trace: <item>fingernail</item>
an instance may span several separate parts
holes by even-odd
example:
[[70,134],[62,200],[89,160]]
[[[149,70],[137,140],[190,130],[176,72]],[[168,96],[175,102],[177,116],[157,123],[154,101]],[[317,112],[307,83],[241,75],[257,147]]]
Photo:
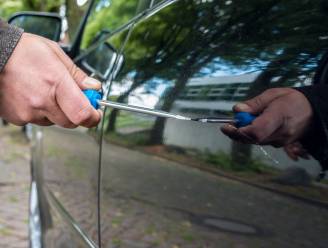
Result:
[[250,107],[246,104],[242,103],[239,103],[235,105],[234,109],[239,112],[247,112],[251,111]]
[[88,89],[94,89],[99,90],[101,87],[101,83],[97,80],[91,77],[86,77],[82,82],[83,86]]
[[233,131],[237,130],[238,129],[234,126],[230,124],[226,124],[225,127],[230,130]]

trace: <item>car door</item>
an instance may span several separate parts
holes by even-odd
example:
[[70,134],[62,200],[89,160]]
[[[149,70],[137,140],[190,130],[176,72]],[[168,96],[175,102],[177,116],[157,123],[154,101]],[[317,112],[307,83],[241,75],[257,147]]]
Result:
[[[98,202],[99,172],[99,158],[102,122],[98,126],[90,129],[79,127],[73,130],[61,128],[57,126],[42,128],[36,126],[34,131],[42,142],[42,149],[36,149],[38,153],[37,165],[38,169],[38,181],[40,200],[40,204],[43,245],[47,247],[97,247],[99,243],[99,234],[98,230],[99,222]],[[126,19],[119,19],[122,12],[118,13],[115,5],[108,4],[104,1],[95,1],[83,36],[80,56],[74,60],[86,71],[103,80],[103,86],[104,92],[109,87],[112,70],[116,62],[120,62],[118,54],[128,32],[122,32],[118,35],[110,36],[105,42],[95,43],[99,33],[103,37],[109,32],[103,32],[104,29],[111,30],[125,24],[142,10],[138,1],[131,2],[126,9],[122,9]],[[106,18],[118,21],[111,23],[103,22]]]
[[[282,149],[245,145],[231,141],[220,132],[218,125],[162,118],[125,111],[110,109],[105,116],[101,160],[100,209],[101,241],[103,247],[325,247],[327,243],[327,185],[323,183],[309,183],[308,174],[315,176],[321,169],[315,160],[292,162]],[[327,44],[327,9],[321,1],[213,1],[181,0],[177,1],[165,1],[157,5],[144,17],[137,21],[123,50],[125,61],[123,68],[113,81],[110,99],[134,105],[172,112],[191,117],[211,116],[220,117],[232,117],[231,109],[233,105],[272,87],[299,86],[310,84]]]

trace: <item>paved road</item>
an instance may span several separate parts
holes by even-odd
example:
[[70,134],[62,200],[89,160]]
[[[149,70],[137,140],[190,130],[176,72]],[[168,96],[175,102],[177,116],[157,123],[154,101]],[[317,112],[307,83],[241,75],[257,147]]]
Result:
[[159,247],[164,248],[171,247],[187,248],[248,247],[291,247],[327,247],[328,214],[327,209],[316,206],[239,182],[215,175],[178,163],[130,149],[111,144],[105,143],[103,147],[102,188],[101,214],[102,232],[104,247]]
[[29,148],[28,143],[22,134],[19,128],[13,127],[0,127],[0,203],[0,247],[19,248],[28,247],[28,202],[30,177],[29,162]]

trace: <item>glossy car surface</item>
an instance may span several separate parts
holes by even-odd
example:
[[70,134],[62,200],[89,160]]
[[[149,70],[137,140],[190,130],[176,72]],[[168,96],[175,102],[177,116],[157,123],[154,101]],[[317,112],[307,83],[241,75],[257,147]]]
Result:
[[[44,247],[290,247],[326,247],[328,240],[328,187],[325,181],[309,184],[303,169],[282,174],[282,170],[295,165],[305,169],[315,177],[321,168],[314,160],[292,162],[282,149],[244,145],[231,141],[220,132],[217,125],[158,118],[107,108],[101,123],[96,128],[67,130],[57,127],[33,127],[32,137],[33,149],[33,179],[36,184],[41,223],[41,238]],[[328,46],[328,4],[318,0],[286,1],[236,0],[122,1],[95,1],[86,28],[80,54],[93,54],[104,42],[89,39],[104,28],[110,30],[101,38],[110,46],[109,65],[105,73],[97,72],[108,79],[102,84],[106,99],[177,113],[191,117],[208,116],[231,116],[232,106],[269,88],[276,87],[309,85],[313,82],[319,63]],[[76,61],[87,70],[85,62],[80,56]],[[111,21],[100,22],[106,18]]]

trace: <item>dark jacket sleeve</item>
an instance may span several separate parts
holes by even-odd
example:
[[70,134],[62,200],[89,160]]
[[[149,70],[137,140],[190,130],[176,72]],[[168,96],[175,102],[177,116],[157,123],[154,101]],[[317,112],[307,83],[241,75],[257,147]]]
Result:
[[314,115],[312,126],[308,132],[305,136],[301,141],[303,145],[312,156],[319,161],[324,171],[328,169],[328,84],[319,84],[315,85],[297,88],[296,89],[303,93],[310,103],[312,107]]
[[0,20],[0,72],[2,71],[4,67],[12,53],[18,42],[23,32],[23,30],[17,27],[10,25],[4,21]]

